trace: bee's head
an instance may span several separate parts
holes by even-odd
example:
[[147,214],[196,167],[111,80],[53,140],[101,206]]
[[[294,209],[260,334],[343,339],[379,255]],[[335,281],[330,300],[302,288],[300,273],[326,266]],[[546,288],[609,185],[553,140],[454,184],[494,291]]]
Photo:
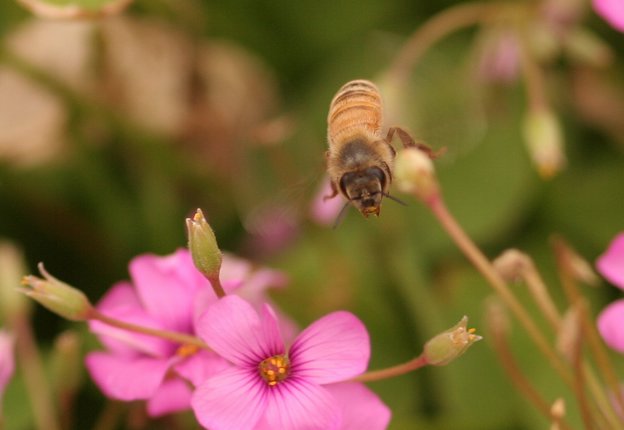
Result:
[[382,198],[384,197],[386,184],[388,183],[386,174],[380,167],[370,167],[365,170],[345,173],[340,180],[340,190],[355,207],[366,217],[372,214],[379,215]]

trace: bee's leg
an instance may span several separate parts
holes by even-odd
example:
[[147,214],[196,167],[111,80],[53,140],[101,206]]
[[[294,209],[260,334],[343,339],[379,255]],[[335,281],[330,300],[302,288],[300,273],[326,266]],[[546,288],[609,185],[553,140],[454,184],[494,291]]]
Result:
[[402,128],[398,127],[393,127],[388,130],[388,133],[386,139],[389,144],[396,133],[403,144],[404,148],[415,147],[422,151],[426,154],[432,159],[434,159],[446,152],[446,148],[443,148],[437,151],[435,151],[430,147],[426,144],[422,142],[416,142],[408,132]]
[[330,181],[330,185],[332,193],[328,195],[323,196],[323,201],[325,201],[334,198],[338,193],[338,191],[333,181]]

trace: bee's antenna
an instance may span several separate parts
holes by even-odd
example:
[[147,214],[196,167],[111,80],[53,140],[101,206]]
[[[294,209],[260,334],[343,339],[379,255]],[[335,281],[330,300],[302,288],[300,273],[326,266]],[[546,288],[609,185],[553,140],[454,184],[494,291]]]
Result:
[[385,197],[398,203],[404,206],[408,206],[406,205],[408,204],[399,199],[391,195],[386,193],[382,193]]
[[343,219],[346,213],[346,210],[350,204],[348,200],[341,209],[333,224],[332,229],[335,230]]

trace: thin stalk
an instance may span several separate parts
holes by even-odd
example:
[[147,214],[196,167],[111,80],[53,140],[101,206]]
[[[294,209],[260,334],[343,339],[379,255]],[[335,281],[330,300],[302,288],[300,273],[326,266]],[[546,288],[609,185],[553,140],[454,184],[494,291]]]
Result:
[[217,297],[220,299],[226,296],[226,294],[223,288],[218,275],[214,277],[207,278],[209,281]]
[[[553,241],[560,280],[567,298],[572,306],[579,306],[583,334],[588,340],[590,349],[595,360],[599,371],[609,387],[617,402],[620,410],[624,410],[624,397],[620,388],[618,377],[611,363],[606,350],[593,323],[589,316],[588,307],[578,288],[570,266],[569,251],[568,246],[561,238],[555,237]],[[611,402],[607,400],[606,405],[601,403],[601,409],[614,421],[619,429],[623,429],[624,427],[622,420],[617,418],[617,412],[614,410]],[[590,385],[595,398],[604,397],[599,395],[598,391],[603,391],[598,387]]]
[[371,382],[390,378],[402,375],[419,369],[428,365],[427,361],[423,353],[421,355],[405,363],[388,368],[367,372],[352,379],[352,381],[363,382]]
[[492,13],[500,9],[500,4],[487,2],[465,3],[447,8],[427,21],[409,36],[387,70],[387,76],[400,85],[404,84],[415,65],[430,48],[445,37],[463,28],[471,26],[490,18]]
[[[495,326],[491,325],[492,342],[491,343],[505,370],[512,382],[527,399],[549,420],[553,419],[550,406],[542,397],[538,391],[533,387],[528,379],[524,375],[515,360],[504,338],[504,336]],[[555,417],[556,418],[561,430],[572,430],[572,428],[567,424],[563,418]]]
[[537,305],[540,309],[555,332],[558,330],[561,322],[561,317],[550,295],[542,278],[532,262],[523,273],[523,278],[527,286]]
[[204,349],[211,349],[202,341],[196,337],[182,333],[155,329],[137,325],[118,320],[103,314],[96,309],[93,308],[88,318],[92,320],[96,320],[111,326],[125,330],[162,338],[185,345],[192,345]]
[[575,327],[574,331],[576,334],[571,347],[571,360],[574,377],[574,384],[573,389],[579,405],[580,412],[585,428],[590,429],[594,428],[594,421],[585,389],[585,379],[583,370],[581,324],[579,319],[580,315],[575,320]]
[[17,361],[21,367],[28,395],[32,404],[34,420],[36,428],[40,430],[60,430],[61,428],[54,409],[50,387],[44,372],[42,360],[33,335],[29,321],[22,314],[14,318],[11,325],[16,334],[16,349]]
[[481,273],[524,327],[533,341],[547,358],[553,367],[567,384],[573,386],[573,381],[571,373],[550,345],[531,317],[512,293],[507,285],[490,262],[464,231],[448,210],[441,196],[429,199],[426,203],[448,234],[464,254]]

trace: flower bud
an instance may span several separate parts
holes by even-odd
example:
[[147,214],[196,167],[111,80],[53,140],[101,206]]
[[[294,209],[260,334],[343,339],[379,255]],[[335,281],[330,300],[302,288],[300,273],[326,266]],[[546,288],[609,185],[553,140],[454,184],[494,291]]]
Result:
[[527,270],[530,269],[533,264],[530,258],[524,253],[516,249],[508,249],[493,261],[493,265],[496,270],[503,279],[508,282],[517,282],[522,279]]
[[38,267],[44,279],[31,275],[25,276],[22,280],[22,284],[25,288],[19,289],[25,294],[38,302],[49,310],[67,319],[75,321],[83,321],[89,318],[93,308],[88,299],[83,292],[55,278],[46,271],[41,262]]
[[24,260],[20,250],[10,242],[0,242],[0,313],[10,320],[15,316],[27,313],[29,302],[21,295],[16,292],[16,288],[19,287],[21,278],[26,271]]
[[406,193],[414,194],[423,200],[427,201],[438,194],[439,189],[433,164],[430,157],[423,151],[417,148],[406,148],[398,153],[395,160],[394,173],[395,182],[399,190]]
[[200,208],[196,212],[192,219],[188,218],[186,220],[188,236],[188,246],[192,256],[196,268],[208,279],[218,279],[222,261],[222,254],[218,246],[214,232],[206,220]]
[[566,413],[565,400],[562,398],[557,398],[550,408],[551,419],[552,421],[551,425],[550,430],[559,430],[563,427],[559,424],[565,417]]
[[474,343],[482,339],[482,337],[475,334],[475,328],[467,329],[468,317],[464,316],[457,325],[435,336],[426,343],[424,349],[424,355],[428,364],[441,366],[448,364],[460,356]]
[[550,110],[542,108],[530,110],[525,118],[523,128],[524,137],[528,147],[529,153],[541,176],[545,178],[550,178],[563,168],[566,162],[565,155],[563,151],[563,141],[561,129],[558,121],[556,117]]

